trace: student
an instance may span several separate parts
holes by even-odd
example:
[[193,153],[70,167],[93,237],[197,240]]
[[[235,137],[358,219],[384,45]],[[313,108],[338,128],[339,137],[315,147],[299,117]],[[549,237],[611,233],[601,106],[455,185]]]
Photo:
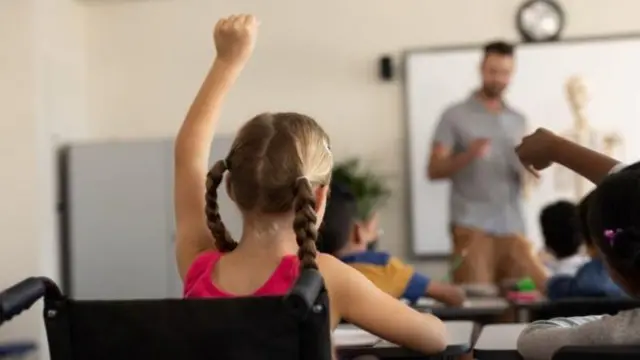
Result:
[[[626,168],[622,164],[611,158],[566,140],[545,129],[539,129],[531,135],[525,137],[516,150],[517,154],[524,166],[530,167],[532,171],[544,169],[554,163],[562,165],[587,178],[598,186],[589,199],[587,212],[588,228],[599,254],[605,263],[612,277],[628,294],[637,297],[640,292],[640,204],[640,171],[635,164]],[[525,359],[543,360],[550,359],[559,348],[569,345],[583,345],[636,344],[640,343],[640,332],[636,331],[640,323],[640,309],[621,312],[614,316],[595,316],[564,318],[533,322],[521,333],[518,342],[518,350]]]
[[[256,116],[241,127],[227,156],[216,162],[207,174],[207,165],[212,141],[224,99],[252,53],[258,25],[254,16],[240,15],[220,20],[215,27],[214,36],[217,55],[196,97],[176,138],[174,193],[177,239],[176,253],[179,272],[184,282],[184,296],[188,298],[203,298],[282,295],[288,292],[302,269],[317,268],[321,272],[329,295],[331,324],[334,329],[342,318],[382,338],[424,353],[438,353],[446,347],[446,330],[443,323],[434,316],[419,313],[380,290],[356,270],[329,255],[316,253],[317,227],[323,216],[333,163],[327,135],[315,121],[307,116],[294,113],[267,113]],[[235,243],[222,221],[217,203],[218,189],[223,180],[225,189],[243,214],[243,227],[241,241]]]
[[590,259],[580,252],[583,242],[583,238],[580,229],[577,210],[575,204],[568,201],[558,201],[544,207],[540,214],[540,225],[546,249],[552,254],[554,259],[549,266],[553,275],[562,275],[573,276],[583,264]]
[[461,306],[465,299],[464,292],[461,288],[432,280],[416,271],[410,266],[384,252],[368,250],[369,245],[377,241],[379,232],[378,223],[378,215],[374,208],[368,211],[369,215],[363,219],[358,215],[358,201],[348,185],[340,183],[334,179],[327,204],[324,220],[320,228],[320,250],[332,254],[362,273],[379,288],[395,298],[403,298],[414,304],[420,297],[427,296],[451,306]]
[[603,261],[596,248],[589,231],[587,216],[588,212],[589,201],[593,196],[593,191],[581,201],[578,207],[578,219],[579,225],[578,229],[580,237],[584,239],[587,251],[591,259],[587,262],[573,275],[557,275],[548,280],[547,287],[547,297],[552,300],[574,297],[592,297],[627,298],[628,296],[619,286],[614,283],[609,274]]

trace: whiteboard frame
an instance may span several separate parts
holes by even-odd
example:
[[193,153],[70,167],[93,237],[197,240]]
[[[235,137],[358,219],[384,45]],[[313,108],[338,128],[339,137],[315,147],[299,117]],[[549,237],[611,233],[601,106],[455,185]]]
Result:
[[[405,165],[404,173],[405,177],[405,184],[404,189],[406,216],[404,224],[407,231],[406,233],[409,238],[408,254],[411,259],[418,260],[448,260],[452,254],[448,253],[416,253],[415,236],[413,226],[413,191],[411,181],[411,142],[409,120],[409,110],[408,83],[406,80],[408,77],[406,64],[411,56],[428,53],[449,52],[475,49],[479,50],[489,42],[502,40],[503,39],[498,38],[481,43],[474,43],[455,45],[450,45],[408,49],[402,52],[401,63],[402,68],[400,72],[401,76],[402,88],[401,92],[402,100],[402,116],[404,119],[404,145],[403,154]],[[640,33],[636,32],[632,33],[624,33],[600,36],[577,37],[552,41],[533,42],[515,41],[503,40],[512,44],[516,47],[516,57],[518,48],[540,45],[562,45],[570,43],[591,42],[600,42],[621,41],[640,38]],[[425,181],[429,181],[426,178],[425,172]]]

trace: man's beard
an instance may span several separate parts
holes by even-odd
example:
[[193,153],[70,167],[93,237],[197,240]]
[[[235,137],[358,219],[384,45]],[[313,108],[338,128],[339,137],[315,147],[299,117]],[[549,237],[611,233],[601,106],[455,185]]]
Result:
[[501,97],[503,92],[505,88],[503,86],[490,84],[484,84],[482,88],[482,95],[487,98],[490,99],[496,99]]

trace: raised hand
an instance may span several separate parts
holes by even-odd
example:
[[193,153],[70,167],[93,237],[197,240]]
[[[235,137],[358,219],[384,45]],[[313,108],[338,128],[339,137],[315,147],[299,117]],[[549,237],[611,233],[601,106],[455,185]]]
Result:
[[558,138],[555,134],[548,130],[543,128],[539,128],[533,133],[523,138],[521,142],[515,149],[517,155],[523,166],[531,172],[535,174],[535,171],[542,170],[548,167],[552,164],[554,156],[554,147]]
[[243,66],[250,57],[253,51],[257,35],[258,23],[257,19],[252,15],[235,15],[219,20],[214,29],[214,38],[217,55],[217,59],[233,65]]

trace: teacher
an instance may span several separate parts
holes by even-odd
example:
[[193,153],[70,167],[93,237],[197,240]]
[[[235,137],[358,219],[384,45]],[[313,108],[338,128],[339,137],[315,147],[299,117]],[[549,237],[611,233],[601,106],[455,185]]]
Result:
[[451,182],[450,205],[450,218],[454,255],[462,258],[457,269],[452,269],[454,283],[496,284],[502,280],[526,275],[518,264],[518,255],[528,243],[523,236],[525,228],[521,205],[524,170],[515,155],[514,148],[526,132],[526,118],[503,100],[503,94],[510,82],[514,68],[514,46],[504,42],[493,42],[486,45],[480,67],[482,82],[480,89],[473,91],[469,97],[445,110],[435,130],[428,167],[428,179],[433,180],[447,179]]

